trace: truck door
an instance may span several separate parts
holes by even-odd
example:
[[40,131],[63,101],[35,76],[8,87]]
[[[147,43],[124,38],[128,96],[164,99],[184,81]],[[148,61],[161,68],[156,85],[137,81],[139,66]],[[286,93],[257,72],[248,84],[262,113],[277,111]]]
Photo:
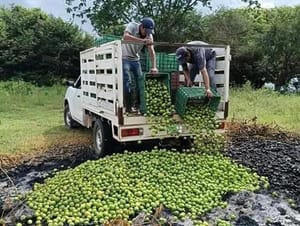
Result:
[[69,105],[71,113],[73,119],[82,124],[83,122],[83,112],[82,99],[82,95],[81,82],[81,78],[80,76],[74,84],[74,86],[71,90],[72,94],[70,96],[70,101]]

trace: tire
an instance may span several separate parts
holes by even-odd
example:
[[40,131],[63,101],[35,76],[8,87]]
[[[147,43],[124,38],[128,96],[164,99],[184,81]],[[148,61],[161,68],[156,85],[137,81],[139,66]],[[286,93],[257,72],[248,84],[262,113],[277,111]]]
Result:
[[112,134],[110,128],[107,123],[99,119],[97,119],[94,125],[93,130],[93,142],[94,154],[96,158],[99,158],[104,156],[109,152],[112,147]]
[[77,124],[72,118],[71,113],[69,107],[69,105],[67,104],[65,105],[64,114],[64,119],[65,127],[69,128],[70,129],[74,128],[78,125]]

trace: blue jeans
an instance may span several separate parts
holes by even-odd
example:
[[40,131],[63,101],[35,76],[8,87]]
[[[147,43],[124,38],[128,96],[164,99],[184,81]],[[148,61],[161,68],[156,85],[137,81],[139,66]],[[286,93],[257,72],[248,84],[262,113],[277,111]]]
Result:
[[[141,66],[140,61],[133,61],[125,59],[122,59],[123,65],[123,83],[125,98],[132,98],[132,94],[133,95],[137,98],[138,105],[143,100],[144,96],[144,88],[145,90],[144,77],[141,68]],[[126,106],[127,108],[132,106]],[[128,101],[131,102],[131,101],[132,100]],[[131,103],[128,104],[131,105]]]
[[[215,75],[216,59],[216,55],[214,51],[210,59],[206,59],[206,67],[208,74],[210,82],[210,87],[215,90],[216,90]],[[196,64],[190,64],[189,66],[190,78],[192,82],[194,82],[196,75],[199,74],[199,69]]]

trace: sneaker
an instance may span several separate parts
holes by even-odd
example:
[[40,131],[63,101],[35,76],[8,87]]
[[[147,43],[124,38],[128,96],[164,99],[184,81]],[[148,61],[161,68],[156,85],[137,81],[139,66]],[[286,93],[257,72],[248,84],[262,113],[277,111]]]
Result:
[[140,110],[139,112],[138,110],[137,115],[141,116],[145,116],[145,113],[142,113]]
[[136,113],[139,112],[139,109],[135,107],[131,107],[131,111],[132,113]]

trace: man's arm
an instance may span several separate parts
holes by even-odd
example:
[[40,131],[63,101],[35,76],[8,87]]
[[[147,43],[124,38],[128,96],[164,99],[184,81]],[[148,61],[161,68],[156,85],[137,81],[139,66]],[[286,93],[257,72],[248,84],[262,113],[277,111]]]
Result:
[[191,86],[192,84],[192,82],[190,78],[190,74],[188,70],[183,70],[184,75],[186,83],[187,86]]
[[206,67],[205,49],[203,48],[198,48],[197,50],[196,57],[197,65],[199,69],[199,73],[201,73],[203,78],[204,83],[206,92],[206,94],[208,97],[212,97],[213,95],[210,89],[210,82],[208,74]]
[[148,44],[148,49],[150,56],[151,63],[152,67],[150,71],[150,72],[154,72],[157,73],[158,71],[156,63],[156,55],[153,44],[149,45]]
[[125,31],[123,35],[123,40],[127,41],[136,42],[144,44],[152,43],[151,39],[147,38],[141,38],[133,36],[130,32],[126,31]]
[[185,63],[181,65],[183,70],[184,75],[186,84],[186,86],[191,86],[192,84],[191,77],[190,79],[190,74],[187,63]]
[[210,84],[209,77],[205,66],[204,68],[199,71],[200,74],[200,71],[203,77],[205,87],[206,93],[206,94],[208,97],[212,97],[213,95],[210,89]]

